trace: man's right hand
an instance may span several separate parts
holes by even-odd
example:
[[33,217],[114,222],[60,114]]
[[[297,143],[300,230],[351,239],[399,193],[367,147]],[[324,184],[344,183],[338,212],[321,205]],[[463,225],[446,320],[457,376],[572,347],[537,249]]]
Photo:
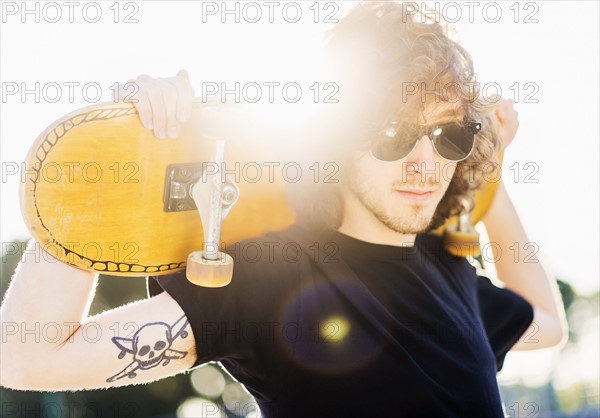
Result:
[[191,86],[186,70],[180,70],[176,77],[162,78],[153,78],[146,75],[141,75],[134,80],[130,80],[126,83],[119,85],[115,92],[115,101],[132,102],[138,111],[142,124],[148,129],[152,129],[158,138],[175,138],[180,130],[180,124],[186,122],[191,114],[194,92]]

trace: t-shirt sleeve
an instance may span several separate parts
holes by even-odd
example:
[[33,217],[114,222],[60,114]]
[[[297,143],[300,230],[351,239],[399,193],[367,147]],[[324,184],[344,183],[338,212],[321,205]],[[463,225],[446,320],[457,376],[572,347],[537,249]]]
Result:
[[197,359],[193,367],[209,361],[217,361],[234,353],[234,349],[228,341],[227,330],[234,319],[234,310],[238,293],[235,288],[239,279],[239,273],[229,286],[222,288],[205,288],[197,286],[188,281],[184,270],[173,274],[148,277],[148,285],[149,297],[165,291],[181,306],[191,326],[195,340]]
[[238,256],[228,251],[234,259],[234,269],[231,284],[221,288],[208,288],[195,285],[187,280],[185,270],[173,274],[148,277],[148,292],[150,297],[165,291],[180,305],[190,324],[195,338],[197,359],[193,367],[207,362],[224,360],[249,361],[261,340],[256,338],[257,333],[267,335],[277,308],[276,300],[281,299],[281,293],[285,282],[294,281],[294,270],[288,265],[283,265],[275,260],[257,260]]
[[480,315],[492,349],[496,358],[497,372],[502,369],[505,356],[510,349],[519,339],[533,321],[533,306],[522,297],[511,290],[494,285],[488,278],[480,276],[478,280],[478,295]]

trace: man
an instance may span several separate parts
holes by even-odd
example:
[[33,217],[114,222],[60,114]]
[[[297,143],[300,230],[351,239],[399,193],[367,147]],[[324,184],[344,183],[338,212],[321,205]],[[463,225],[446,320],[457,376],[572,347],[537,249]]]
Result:
[[[440,239],[428,232],[448,216],[468,208],[485,164],[490,162],[501,143],[506,147],[516,133],[516,114],[506,102],[498,112],[499,126],[491,110],[472,88],[474,75],[469,55],[448,37],[442,24],[423,21],[415,10],[393,2],[375,2],[358,5],[332,32],[328,44],[338,68],[343,99],[337,125],[325,131],[330,144],[327,152],[338,153],[341,170],[339,187],[310,190],[312,199],[303,194],[304,205],[298,204],[298,225],[251,241],[275,249],[252,261],[236,256],[232,284],[220,289],[199,288],[185,280],[185,273],[149,278],[151,298],[109,311],[90,319],[87,315],[97,276],[42,257],[20,263],[2,307],[2,321],[34,328],[36,323],[58,323],[69,337],[56,342],[3,338],[1,383],[10,388],[34,390],[92,389],[147,382],[180,372],[210,360],[220,361],[256,396],[265,417],[341,416],[345,417],[410,416],[503,417],[496,376],[507,350],[549,347],[565,342],[566,325],[556,285],[539,264],[501,256],[497,262],[498,275],[507,289],[498,288],[479,275],[467,261],[444,252]],[[192,90],[185,71],[174,78],[157,80],[141,75],[138,108],[142,123],[159,137],[177,137],[179,124],[189,118]],[[528,240],[502,184],[484,221],[491,240],[507,254],[511,245],[523,246]],[[116,323],[137,324],[133,337],[113,328]],[[299,251],[292,255],[279,250],[292,242]],[[435,97],[422,96],[421,91],[436,91]],[[96,338],[88,337],[92,323]]]

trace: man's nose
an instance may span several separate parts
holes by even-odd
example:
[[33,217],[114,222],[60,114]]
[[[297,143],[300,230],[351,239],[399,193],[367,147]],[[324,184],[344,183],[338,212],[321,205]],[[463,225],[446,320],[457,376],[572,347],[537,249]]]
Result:
[[417,164],[419,171],[425,170],[429,172],[436,169],[436,153],[433,147],[433,143],[427,135],[423,135],[417,143],[416,147],[412,151],[406,158],[406,162],[408,163]]

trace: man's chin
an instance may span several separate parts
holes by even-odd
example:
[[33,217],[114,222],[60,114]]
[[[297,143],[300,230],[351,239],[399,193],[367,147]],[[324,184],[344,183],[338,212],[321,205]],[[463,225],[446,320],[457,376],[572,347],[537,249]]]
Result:
[[[366,208],[384,225],[395,232],[403,234],[418,234],[426,231],[431,223],[435,210],[431,210],[430,204],[398,202],[388,202],[385,204],[367,198],[368,193],[359,193],[353,190],[354,194],[363,205]],[[395,208],[391,212],[389,208]]]
[[386,226],[396,232],[406,234],[417,234],[425,232],[430,225],[433,218],[434,213],[429,213],[426,208],[421,205],[412,205],[410,209],[406,209],[401,213],[387,216],[386,219],[380,219]]
[[381,222],[390,229],[397,233],[406,234],[417,234],[425,232],[428,228],[431,223],[432,217],[416,217],[411,218],[401,217],[378,217]]

